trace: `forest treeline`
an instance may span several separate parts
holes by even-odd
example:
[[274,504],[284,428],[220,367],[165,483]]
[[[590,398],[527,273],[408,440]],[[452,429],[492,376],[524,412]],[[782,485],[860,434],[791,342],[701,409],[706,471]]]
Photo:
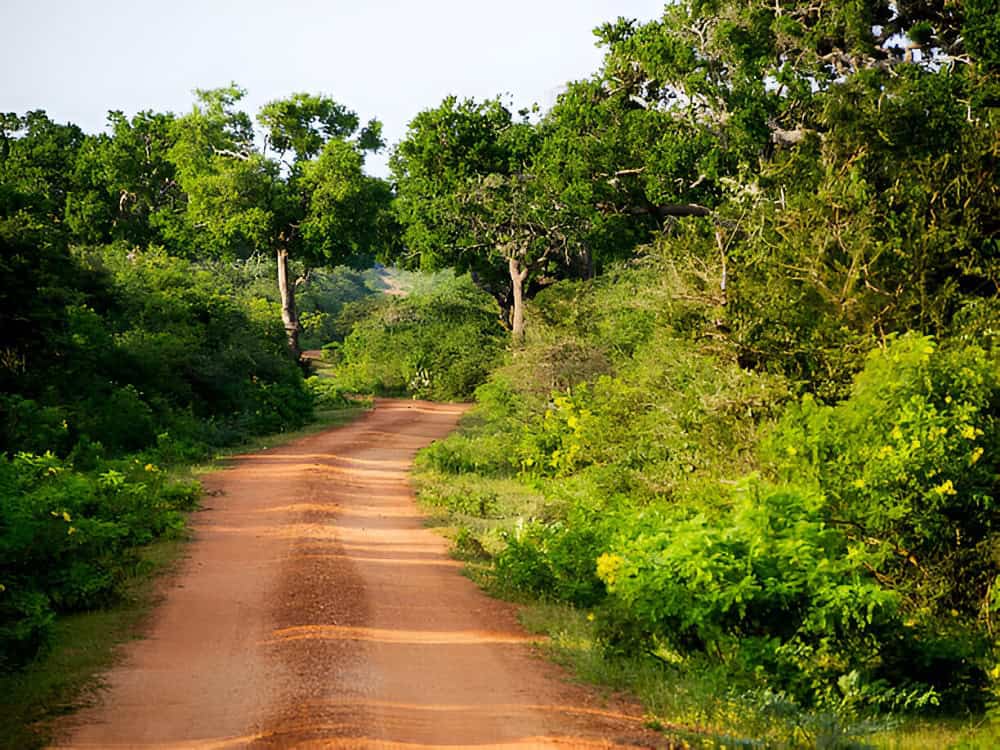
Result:
[[55,616],[112,604],[135,568],[139,546],[183,529],[182,514],[197,500],[197,486],[168,479],[169,468],[197,461],[246,438],[301,427],[319,410],[348,404],[342,393],[307,376],[297,359],[299,342],[316,347],[344,336],[337,324],[343,306],[375,294],[381,284],[375,271],[350,271],[338,262],[368,268],[388,205],[386,183],[363,175],[363,153],[380,145],[376,120],[361,128],[356,114],[327,98],[301,95],[265,106],[257,118],[268,145],[258,148],[251,119],[234,107],[243,92],[234,87],[197,93],[197,103],[187,115],[145,112],[130,118],[110,112],[108,133],[84,134],[76,125],[55,123],[43,112],[3,115],[0,131],[0,465],[0,667],[7,671],[28,665],[48,644]]
[[[478,401],[459,433],[422,453],[421,496],[451,517],[458,546],[486,583],[502,593],[558,604],[576,617],[593,660],[650,699],[653,716],[734,743],[848,745],[887,716],[983,716],[1000,700],[1000,541],[996,503],[1000,468],[1000,190],[999,186],[1000,20],[996,2],[705,2],[673,3],[648,24],[620,18],[595,30],[605,60],[590,78],[568,83],[548,112],[453,96],[416,115],[390,156],[391,180],[365,175],[364,155],[382,147],[381,127],[325,97],[301,94],[265,105],[254,120],[240,109],[239,87],[200,91],[189,114],[111,112],[107,134],[89,135],[37,112],[4,116],[0,146],[0,338],[0,488],[0,660],[16,667],[38,653],[53,613],[100,604],[113,594],[118,554],[177,526],[195,490],[163,480],[158,467],[248,435],[285,429],[309,420],[314,403],[339,403],[347,391]],[[443,272],[403,296],[375,295],[378,275],[330,267],[369,268],[376,259],[414,270]],[[306,382],[297,361],[303,343],[325,346],[332,377]]]

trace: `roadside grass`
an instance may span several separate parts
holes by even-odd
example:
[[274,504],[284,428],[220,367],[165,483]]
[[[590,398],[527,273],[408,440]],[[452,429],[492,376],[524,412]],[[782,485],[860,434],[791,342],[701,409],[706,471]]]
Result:
[[463,559],[488,559],[502,550],[505,544],[502,534],[528,521],[547,517],[549,504],[544,496],[516,480],[492,478],[474,474],[451,475],[430,471],[414,471],[413,480],[418,500],[429,517],[428,525],[451,528],[450,536],[456,544],[456,555]]
[[[158,589],[153,580],[173,569],[185,553],[187,537],[178,538],[159,540],[138,550],[139,560],[125,582],[121,600],[109,608],[62,617],[56,620],[51,646],[25,670],[14,673],[0,673],[0,750],[32,750],[46,746],[54,739],[55,720],[97,701],[103,684],[101,675],[115,664],[121,644],[142,636],[143,623],[159,600]],[[217,453],[209,460],[197,464],[169,467],[170,476],[179,479],[191,479],[221,467],[225,460],[236,455],[257,452],[352,422],[370,409],[370,401],[359,401],[357,406],[316,412],[316,419],[300,430],[253,438],[241,444]]]
[[580,680],[609,690],[631,693],[645,706],[649,725],[683,748],[821,748],[825,750],[936,750],[942,748],[981,750],[1000,747],[1000,725],[987,723],[983,717],[920,719],[892,717],[871,721],[824,713],[805,712],[779,696],[763,692],[754,684],[734,685],[731,676],[708,664],[689,659],[683,661],[666,652],[627,656],[605,652],[598,638],[594,614],[563,604],[536,600],[512,593],[492,574],[491,560],[504,546],[504,534],[533,519],[546,520],[557,507],[537,491],[516,480],[417,469],[413,478],[419,504],[427,515],[426,523],[452,541],[452,556],[467,563],[463,573],[492,595],[519,604],[521,621],[527,630],[546,637],[540,649],[547,657],[569,669]]
[[871,744],[879,750],[936,750],[940,748],[957,748],[961,750],[991,750],[1000,747],[1000,727],[981,718],[974,719],[943,719],[938,721],[914,720],[903,721],[899,726],[889,732],[876,734],[871,739]]
[[938,750],[945,748],[984,750],[1000,747],[1000,728],[979,718],[943,718],[935,720],[904,718],[873,722],[786,709],[753,693],[751,685],[737,686],[730,683],[727,676],[703,664],[668,664],[660,654],[635,657],[608,656],[601,648],[590,614],[566,605],[534,601],[520,605],[520,620],[527,630],[547,637],[541,648],[547,657],[571,670],[583,682],[635,695],[646,708],[649,726],[690,748],[820,748],[835,750],[874,748],[878,750]]
[[114,664],[117,645],[137,637],[144,620],[158,600],[156,588],[149,585],[152,578],[171,570],[182,557],[186,539],[180,538],[157,541],[139,550],[139,561],[126,582],[123,598],[113,607],[59,618],[55,623],[52,644],[46,652],[22,672],[0,674],[0,747],[12,750],[31,750],[45,746],[53,739],[53,720],[91,703],[97,698],[102,686],[100,674]]

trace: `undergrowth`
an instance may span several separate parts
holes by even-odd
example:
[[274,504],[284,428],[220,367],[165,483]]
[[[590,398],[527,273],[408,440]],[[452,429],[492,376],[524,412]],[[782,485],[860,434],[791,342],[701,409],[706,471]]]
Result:
[[535,299],[527,342],[476,391],[477,408],[464,418],[460,430],[417,456],[419,497],[454,538],[456,554],[469,562],[472,577],[494,594],[529,603],[527,618],[552,637],[550,649],[586,679],[638,693],[653,721],[695,747],[904,747],[906,742],[989,747],[999,674],[991,624],[998,608],[997,521],[999,367],[993,354],[970,343],[940,342],[920,334],[891,335],[859,361],[846,361],[826,402],[780,374],[746,368],[717,331],[719,312],[690,300],[689,280],[665,258],[652,257],[647,268],[622,269],[585,284],[557,283]]

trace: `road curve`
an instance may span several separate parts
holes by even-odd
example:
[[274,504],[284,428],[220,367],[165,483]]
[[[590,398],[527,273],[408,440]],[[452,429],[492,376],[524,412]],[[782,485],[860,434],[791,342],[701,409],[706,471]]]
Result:
[[415,451],[453,430],[463,407],[408,401],[380,400],[376,408],[354,424],[233,461],[229,467],[206,477],[206,508],[193,517],[194,540],[182,567],[164,585],[164,600],[152,616],[145,639],[125,645],[120,663],[108,673],[101,702],[76,714],[64,728],[58,747],[217,750],[233,748],[515,748],[538,747],[635,748],[656,746],[658,736],[643,728],[640,709],[624,701],[601,701],[591,690],[570,683],[562,670],[536,657],[510,606],[487,597],[460,573],[460,565],[448,556],[446,542],[423,526],[407,479]]

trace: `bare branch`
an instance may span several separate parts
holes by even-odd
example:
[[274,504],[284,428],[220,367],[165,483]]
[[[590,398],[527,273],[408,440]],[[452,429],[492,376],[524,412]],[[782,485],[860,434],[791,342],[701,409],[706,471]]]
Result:
[[219,149],[215,147],[212,147],[213,153],[218,156],[227,156],[245,161],[249,160],[251,158],[251,154],[247,152],[240,152],[227,149]]

